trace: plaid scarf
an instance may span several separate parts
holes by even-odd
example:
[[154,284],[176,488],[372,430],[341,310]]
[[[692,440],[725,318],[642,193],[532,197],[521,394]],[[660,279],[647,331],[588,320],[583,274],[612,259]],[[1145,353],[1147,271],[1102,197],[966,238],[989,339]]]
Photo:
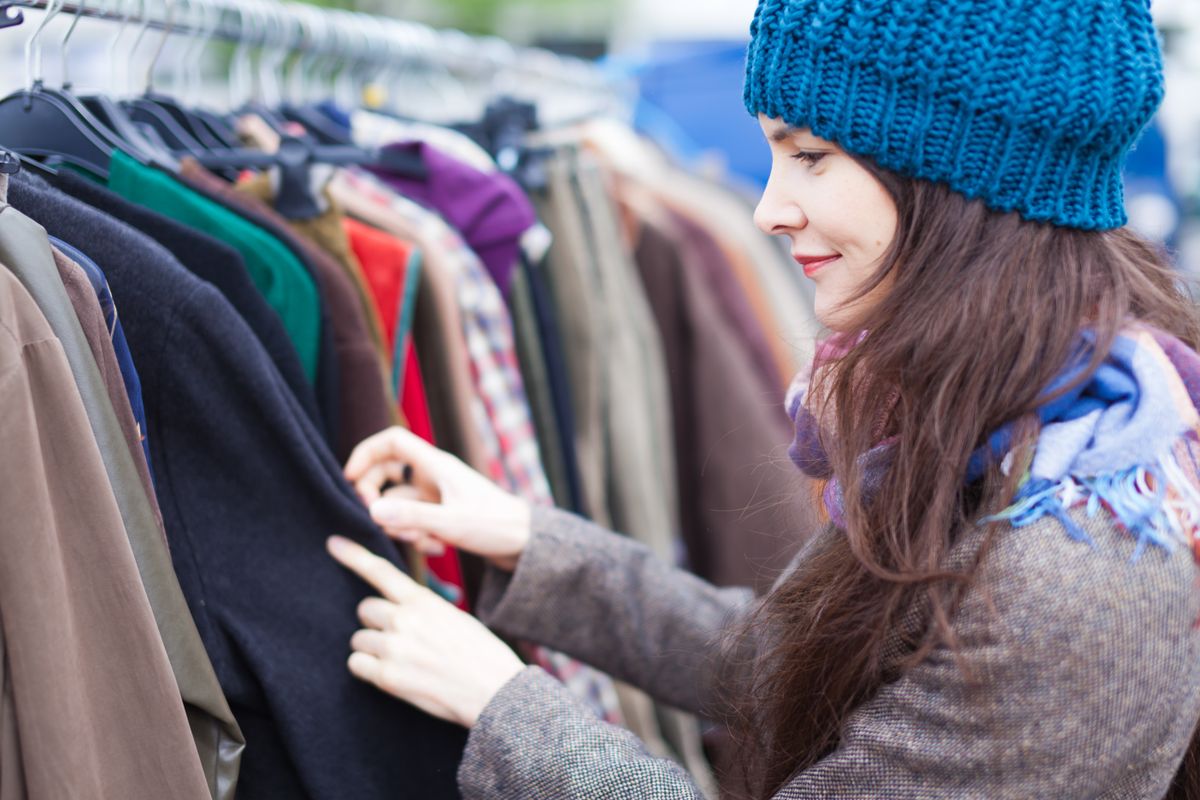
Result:
[[[1040,432],[1027,464],[1014,465],[1014,423],[997,429],[969,460],[965,482],[980,480],[990,465],[999,463],[1007,475],[1020,465],[1022,479],[1011,506],[984,521],[1005,520],[1015,527],[1027,526],[1049,515],[1059,520],[1071,537],[1086,542],[1089,536],[1067,515],[1069,509],[1084,506],[1089,516],[1105,511],[1139,540],[1138,555],[1148,543],[1169,549],[1183,544],[1200,556],[1197,533],[1200,523],[1200,473],[1193,449],[1200,440],[1200,355],[1170,335],[1141,324],[1122,329],[1097,369],[1087,372],[1096,347],[1093,333],[1086,331],[1068,365],[1043,393],[1048,400],[1037,409]],[[846,523],[842,491],[820,440],[819,422],[806,403],[812,372],[799,375],[788,392],[787,406],[796,428],[789,456],[806,475],[827,481],[822,497],[831,520],[843,529]],[[894,442],[886,438],[860,458],[864,493],[868,500],[889,469]],[[845,353],[848,345],[836,339],[819,347],[814,371]]]

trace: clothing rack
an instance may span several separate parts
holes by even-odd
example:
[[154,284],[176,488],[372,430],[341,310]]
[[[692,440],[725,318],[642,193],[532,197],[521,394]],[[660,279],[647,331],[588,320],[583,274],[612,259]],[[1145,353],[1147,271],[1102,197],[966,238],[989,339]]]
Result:
[[408,69],[417,66],[442,68],[458,77],[485,79],[506,75],[547,82],[570,90],[604,94],[610,92],[608,82],[594,65],[584,60],[533,47],[518,47],[498,37],[475,37],[456,30],[440,30],[412,21],[272,0],[144,0],[129,3],[119,0],[110,5],[52,0],[3,0],[0,4],[0,29],[20,25],[24,19],[22,8],[38,9],[70,16],[107,20],[165,33],[220,40],[273,53],[271,64],[278,68],[288,56],[300,55],[336,63],[353,73]]

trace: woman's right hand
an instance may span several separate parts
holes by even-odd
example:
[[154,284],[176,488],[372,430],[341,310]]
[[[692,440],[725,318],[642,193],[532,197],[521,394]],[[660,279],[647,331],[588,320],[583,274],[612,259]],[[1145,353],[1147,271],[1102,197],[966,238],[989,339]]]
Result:
[[527,502],[505,491],[449,453],[439,450],[409,431],[394,426],[366,439],[356,447],[345,466],[345,474],[369,509],[372,517],[390,536],[413,545],[421,553],[438,556],[447,544],[485,558],[501,569],[512,571],[531,536],[531,508]]

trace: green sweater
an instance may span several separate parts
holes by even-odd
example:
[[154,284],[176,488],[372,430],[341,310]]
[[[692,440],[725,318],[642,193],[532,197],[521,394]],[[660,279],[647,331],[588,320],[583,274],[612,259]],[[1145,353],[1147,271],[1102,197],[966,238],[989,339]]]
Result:
[[167,173],[141,164],[118,150],[113,154],[108,182],[109,188],[126,199],[152,209],[170,218],[198,229],[230,245],[243,256],[252,280],[269,304],[280,316],[286,330],[298,353],[309,382],[315,379],[318,361],[320,329],[320,298],[316,285],[304,266],[289,249],[270,234],[230,210],[190,189]]

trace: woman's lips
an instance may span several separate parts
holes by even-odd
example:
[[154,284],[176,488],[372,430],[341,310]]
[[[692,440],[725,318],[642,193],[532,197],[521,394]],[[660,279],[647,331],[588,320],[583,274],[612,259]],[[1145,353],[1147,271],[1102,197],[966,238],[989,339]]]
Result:
[[805,256],[794,256],[794,259],[802,266],[804,273],[807,277],[812,278],[822,269],[827,265],[840,258],[840,254],[830,256],[819,256],[815,257]]

